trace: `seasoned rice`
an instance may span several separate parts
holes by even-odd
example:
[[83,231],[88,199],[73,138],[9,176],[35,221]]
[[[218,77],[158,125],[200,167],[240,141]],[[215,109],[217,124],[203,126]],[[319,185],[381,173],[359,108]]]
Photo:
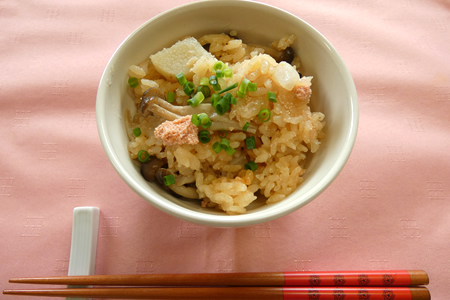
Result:
[[[274,58],[293,43],[295,36],[286,36],[268,46],[248,45],[238,38],[224,34],[211,34],[200,37],[198,41],[203,45],[209,45],[209,52],[215,57],[202,57],[191,67],[192,77],[188,79],[198,86],[201,78],[213,75],[212,66],[216,60],[220,60],[233,70],[233,78],[220,78],[219,83],[224,87],[241,81],[244,77],[257,84],[257,91],[247,93],[244,99],[236,97],[236,89],[229,92],[238,99],[237,104],[231,106],[228,117],[241,127],[228,130],[227,138],[235,152],[232,156],[223,151],[216,153],[211,146],[220,140],[219,133],[210,131],[211,141],[206,144],[201,143],[176,145],[168,145],[154,136],[155,129],[166,120],[155,114],[145,117],[138,111],[134,116],[126,115],[127,129],[130,140],[127,146],[131,159],[137,159],[139,151],[146,150],[150,155],[165,161],[177,178],[176,185],[182,186],[188,183],[192,183],[202,202],[202,207],[222,210],[229,214],[241,214],[246,212],[246,207],[260,196],[266,197],[266,204],[276,203],[283,200],[302,184],[305,171],[305,160],[309,154],[317,152],[324,134],[324,113],[311,111],[309,106],[312,77],[303,76],[292,79],[300,66],[300,59],[295,57],[291,66],[285,66],[286,62],[277,62]],[[169,80],[157,71],[150,58],[137,65],[129,66],[128,75],[139,79],[140,85],[132,90],[137,108],[146,89],[157,87],[165,93],[175,92],[175,105],[187,105],[188,98],[177,81]],[[258,113],[263,109],[269,109],[272,115],[266,123],[258,120]],[[249,136],[256,136],[256,149],[247,150],[244,139]],[[255,135],[242,130],[248,121],[257,126]],[[244,169],[244,165],[251,160],[258,164],[258,169],[254,171]],[[268,101],[267,91],[275,92],[277,96],[277,103]],[[135,138],[132,132],[138,126],[143,134]]]

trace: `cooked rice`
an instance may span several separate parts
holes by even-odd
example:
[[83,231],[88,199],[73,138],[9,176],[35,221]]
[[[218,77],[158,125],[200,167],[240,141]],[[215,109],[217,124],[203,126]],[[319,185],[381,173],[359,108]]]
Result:
[[[246,207],[256,199],[259,194],[265,197],[267,204],[281,201],[294,191],[303,181],[305,159],[309,153],[314,153],[319,149],[320,141],[324,136],[324,114],[320,112],[311,112],[309,105],[311,77],[303,77],[296,83],[282,81],[282,74],[275,75],[277,63],[268,53],[275,56],[292,44],[295,36],[287,36],[273,43],[271,47],[244,44],[240,39],[223,34],[210,34],[197,39],[202,45],[210,44],[209,51],[217,58],[233,69],[233,78],[218,79],[223,88],[245,78],[257,83],[258,88],[256,92],[248,92],[244,99],[238,98],[238,103],[232,107],[229,113],[230,118],[238,121],[241,128],[248,122],[252,121],[259,126],[256,134],[257,148],[253,150],[246,150],[245,138],[251,134],[241,131],[229,131],[227,138],[236,151],[232,157],[224,151],[216,153],[211,146],[220,139],[217,132],[211,132],[211,141],[206,144],[164,146],[162,141],[155,138],[154,129],[165,120],[155,115],[144,118],[138,111],[135,116],[126,118],[129,137],[128,150],[132,159],[136,159],[139,151],[144,150],[160,159],[167,159],[168,168],[178,173],[177,184],[181,185],[185,182],[195,180],[195,185],[204,207],[220,209],[230,214],[241,214],[246,212]],[[175,104],[186,105],[188,98],[184,93],[178,82],[170,82],[157,72],[149,58],[138,65],[130,66],[128,75],[140,79],[140,86],[134,89],[135,103],[139,104],[143,93],[150,87],[158,87],[166,93],[175,91],[176,97]],[[201,78],[213,75],[211,70],[213,61],[206,59],[192,68],[193,78],[188,78],[197,86]],[[272,117],[265,124],[258,119],[259,110],[269,107]],[[244,170],[244,164],[252,160],[259,165],[257,171]],[[270,102],[267,97],[267,90],[277,93],[277,103]],[[133,136],[132,129],[136,127],[140,127],[142,135],[138,137]],[[299,60],[296,56],[293,63],[295,68],[299,67]],[[233,97],[236,91],[232,90]]]

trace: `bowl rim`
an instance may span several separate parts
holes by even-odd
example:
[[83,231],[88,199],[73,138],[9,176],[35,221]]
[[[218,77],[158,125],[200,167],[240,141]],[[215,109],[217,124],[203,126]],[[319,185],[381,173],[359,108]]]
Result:
[[[197,2],[187,3],[167,10],[149,19],[132,32],[116,49],[106,65],[101,77],[96,97],[96,111],[97,129],[103,149],[116,172],[135,193],[155,207],[172,216],[197,224],[216,227],[244,227],[270,221],[289,214],[310,202],[318,196],[330,185],[343,169],[351,154],[355,143],[358,129],[359,113],[357,93],[355,84],[348,68],[340,55],[331,43],[315,28],[299,17],[283,9],[264,3],[247,0],[202,0]],[[144,188],[135,185],[134,180],[128,174],[114,151],[105,120],[106,114],[102,107],[105,101],[104,90],[108,85],[108,71],[124,45],[146,26],[155,20],[173,12],[191,6],[203,5],[208,2],[223,3],[228,5],[233,2],[241,2],[253,5],[258,5],[270,9],[274,9],[280,13],[286,14],[300,22],[315,34],[326,45],[342,73],[346,87],[349,92],[351,121],[349,131],[345,133],[345,146],[328,172],[313,188],[302,196],[308,201],[292,202],[271,209],[237,215],[222,215],[208,214],[188,209],[170,201],[165,201],[151,197]],[[147,197],[152,198],[150,202]]]

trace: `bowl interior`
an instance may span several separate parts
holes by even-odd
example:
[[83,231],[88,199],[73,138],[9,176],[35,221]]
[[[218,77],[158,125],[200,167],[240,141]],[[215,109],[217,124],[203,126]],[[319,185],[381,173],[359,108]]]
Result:
[[[308,24],[294,15],[268,5],[255,2],[234,0],[218,0],[191,3],[168,11],[150,20],[135,31],[120,45],[108,63],[101,80],[98,91],[96,108],[98,128],[102,144],[109,159],[120,176],[136,193],[163,211],[185,220],[205,225],[220,226],[246,226],[275,219],[299,208],[318,196],[333,180],[343,167],[349,156],[356,137],[358,114],[356,90],[349,71],[335,49],[324,37]],[[124,128],[123,112],[125,108],[134,111],[133,101],[127,91],[127,70],[130,65],[139,63],[164,47],[168,47],[184,36],[200,36],[211,33],[226,33],[237,29],[238,35],[244,42],[267,45],[285,35],[295,34],[296,38],[293,47],[302,60],[301,74],[314,77],[312,87],[313,93],[310,104],[313,111],[322,111],[325,115],[327,137],[323,140],[321,148],[311,159],[303,184],[286,199],[276,204],[264,205],[263,200],[258,200],[250,206],[246,214],[233,216],[211,210],[201,208],[198,201],[183,201],[167,195],[157,185],[149,183],[143,179],[136,164],[129,158],[126,146],[128,140]]]

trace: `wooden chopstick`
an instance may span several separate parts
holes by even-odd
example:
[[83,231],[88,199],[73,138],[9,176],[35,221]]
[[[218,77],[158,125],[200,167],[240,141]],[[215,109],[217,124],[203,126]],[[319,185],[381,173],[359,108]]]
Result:
[[113,288],[81,288],[59,289],[27,290],[4,290],[3,294],[11,295],[32,296],[63,297],[111,298],[120,299],[231,299],[249,299],[270,300],[303,299],[317,299],[324,300],[339,299],[352,300],[369,299],[373,300],[380,299],[411,300],[430,300],[430,292],[424,287],[369,287],[365,288],[357,287],[320,287],[316,288],[296,287],[178,287],[174,288],[162,287],[155,287],[149,288],[137,287]]
[[410,286],[425,285],[429,283],[429,279],[427,273],[421,270],[387,270],[385,271],[346,271],[298,272],[228,273],[182,274],[161,274],[105,275],[75,276],[44,277],[26,278],[13,278],[8,281],[11,283],[82,285],[145,286],[258,286],[337,286]]

